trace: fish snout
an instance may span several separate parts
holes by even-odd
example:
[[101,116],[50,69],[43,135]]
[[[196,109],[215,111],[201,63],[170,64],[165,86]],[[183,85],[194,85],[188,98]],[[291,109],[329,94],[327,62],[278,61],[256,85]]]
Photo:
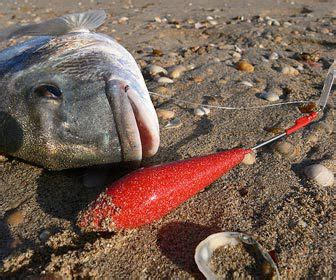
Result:
[[121,80],[115,79],[105,79],[106,86],[105,88],[106,96],[111,108],[117,131],[122,151],[123,161],[129,162],[140,161],[144,157],[149,157],[154,155],[158,149],[160,140],[159,135],[159,126],[157,116],[154,108],[149,98],[143,98],[132,86]]

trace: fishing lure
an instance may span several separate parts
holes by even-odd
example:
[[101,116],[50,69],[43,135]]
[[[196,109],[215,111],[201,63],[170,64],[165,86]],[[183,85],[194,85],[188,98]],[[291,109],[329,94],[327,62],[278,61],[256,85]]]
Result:
[[237,148],[213,154],[139,169],[129,174],[115,182],[102,193],[95,201],[90,204],[88,209],[80,213],[78,220],[78,225],[85,230],[102,231],[113,231],[119,229],[126,229],[135,228],[148,224],[161,218],[177,207],[191,197],[209,185],[239,164],[243,160],[245,155],[255,151],[264,146],[281,138],[285,137],[310,124],[324,109],[326,105],[336,73],[336,63],[334,62],[328,72],[324,85],[320,99],[317,103],[318,109],[296,120],[294,125],[288,128],[283,132],[276,136],[252,148]]

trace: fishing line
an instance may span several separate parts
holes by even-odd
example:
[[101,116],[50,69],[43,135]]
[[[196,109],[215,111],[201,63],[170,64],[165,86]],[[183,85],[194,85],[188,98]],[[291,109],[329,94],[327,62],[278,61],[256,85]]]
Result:
[[309,103],[313,101],[306,101],[302,100],[296,101],[283,102],[274,104],[262,105],[258,106],[242,107],[234,107],[217,105],[210,105],[192,102],[174,97],[169,96],[149,91],[150,95],[162,97],[168,99],[168,98],[173,100],[195,106],[201,106],[209,108],[221,109],[228,110],[241,110],[258,109],[272,107],[287,105],[296,104]]

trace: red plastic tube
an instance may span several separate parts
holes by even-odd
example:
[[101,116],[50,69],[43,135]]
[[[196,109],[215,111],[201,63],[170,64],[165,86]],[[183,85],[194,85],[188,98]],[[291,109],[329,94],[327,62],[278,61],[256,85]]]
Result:
[[91,204],[87,210],[79,214],[78,224],[82,229],[97,231],[113,231],[117,229],[123,229],[136,228],[159,219],[164,216],[201,190],[208,186],[242,161],[245,155],[252,151],[248,149],[232,149],[232,150],[221,152],[214,154],[140,169],[131,173],[117,181],[113,184]]
[[286,135],[289,135],[300,129],[304,127],[313,121],[318,115],[318,113],[317,112],[313,112],[308,115],[300,118],[295,121],[295,125],[287,129],[286,130]]

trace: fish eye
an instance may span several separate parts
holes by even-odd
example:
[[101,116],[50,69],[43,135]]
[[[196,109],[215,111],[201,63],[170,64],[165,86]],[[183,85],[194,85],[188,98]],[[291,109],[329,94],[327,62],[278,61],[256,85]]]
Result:
[[42,97],[53,99],[61,99],[62,97],[62,93],[58,87],[54,85],[46,84],[44,84],[39,86],[34,89],[34,93],[39,96]]

